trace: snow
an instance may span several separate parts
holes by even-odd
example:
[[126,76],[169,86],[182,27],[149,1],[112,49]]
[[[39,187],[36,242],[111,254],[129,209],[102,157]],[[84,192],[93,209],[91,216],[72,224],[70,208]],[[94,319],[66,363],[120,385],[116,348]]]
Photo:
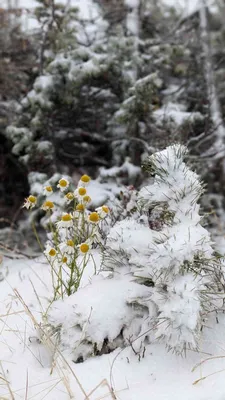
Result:
[[125,5],[129,6],[130,10],[127,15],[127,29],[134,35],[138,37],[139,37],[139,0],[125,0]]
[[[71,348],[71,342],[75,342],[75,353],[81,354],[79,346],[81,337],[85,336],[87,340],[91,340],[97,343],[99,352],[106,337],[111,341],[115,338],[119,336],[121,329],[130,324],[134,316],[127,304],[125,298],[131,298],[139,295],[143,292],[139,284],[134,283],[127,285],[128,278],[116,281],[111,279],[104,279],[100,275],[93,278],[95,285],[92,284],[82,289],[64,301],[60,300],[54,304],[51,310],[49,320],[51,324],[56,322],[63,325],[60,335],[60,339],[65,347]],[[98,293],[96,293],[96,282],[98,286]],[[67,310],[66,317],[64,313],[65,306]],[[90,320],[94,320],[92,324],[88,324]]]
[[36,79],[34,84],[34,88],[36,92],[44,92],[44,93],[49,91],[50,88],[51,90],[54,85],[53,78],[54,77],[45,75],[46,76],[40,76]]
[[[125,400],[149,400],[149,394],[156,400],[223,400],[225,396],[224,379],[225,367],[224,340],[225,316],[222,312],[214,311],[220,300],[206,313],[209,301],[207,296],[212,280],[207,268],[213,267],[212,260],[213,252],[209,234],[200,224],[199,207],[196,203],[201,192],[201,185],[197,175],[186,166],[183,159],[187,150],[184,146],[174,145],[154,154],[147,161],[156,174],[150,183],[134,196],[133,203],[137,209],[132,216],[114,224],[109,233],[104,253],[95,247],[83,274],[80,289],[69,297],[53,301],[51,269],[43,256],[31,260],[11,253],[5,256],[1,269],[0,292],[0,399],[31,399],[68,400],[74,398],[78,400],[116,399]],[[184,262],[198,268],[194,263],[195,256],[201,262],[198,274],[184,268]],[[167,223],[163,222],[158,229],[151,227],[151,222],[161,218],[163,212],[167,213]],[[43,174],[30,174],[30,180],[33,186],[38,178],[39,186],[45,178]],[[149,220],[146,211],[153,209],[154,220]],[[94,193],[96,184],[102,186],[101,182],[92,182]],[[184,349],[186,357],[176,355]],[[155,283],[146,285],[146,279]],[[168,352],[165,345],[176,353]]]
[[[38,28],[38,24],[35,18],[31,17],[30,11],[39,5],[37,1],[33,0],[15,0],[15,6],[12,1],[12,6],[24,8],[24,11],[21,17],[22,24],[26,30],[32,30]],[[60,3],[64,3],[65,5],[68,3],[73,7],[78,7],[81,18],[86,19],[92,20],[98,18],[98,8],[96,4],[91,0],[68,0],[61,0]],[[186,17],[195,11],[199,9],[199,0],[163,0],[163,3],[169,6],[175,7],[179,9],[183,13],[183,17]],[[136,14],[136,10],[138,6],[138,0],[126,0],[125,3],[132,8],[132,12],[128,16],[128,26],[132,33],[138,33],[138,26]],[[93,24],[90,24],[88,31],[88,34],[96,32],[96,30]],[[1,7],[8,8],[8,0],[2,0]],[[212,0],[207,2],[212,10],[215,6],[215,5]],[[101,27],[103,24],[101,21]]]
[[[40,301],[45,311],[51,295],[50,287],[50,277],[47,265],[39,259],[33,260],[11,260],[5,257],[2,270],[5,277],[0,283],[0,309],[1,317],[0,321],[1,337],[0,345],[1,365],[5,374],[5,378],[1,368],[0,398],[11,399],[7,385],[3,379],[7,379],[16,400],[23,398],[31,399],[66,400],[70,398],[61,377],[69,380],[70,389],[77,400],[84,400],[85,397],[70,370],[78,377],[86,393],[90,392],[105,379],[113,387],[116,397],[121,400],[148,400],[150,392],[153,399],[161,400],[223,400],[225,396],[224,379],[225,362],[224,353],[224,341],[225,315],[218,315],[219,324],[215,324],[215,315],[211,316],[203,330],[203,334],[199,353],[187,351],[186,359],[167,352],[162,344],[151,344],[147,346],[144,358],[139,361],[137,357],[131,349],[116,350],[110,354],[92,358],[81,364],[75,364],[67,357],[62,369],[52,368],[54,373],[50,374],[53,355],[46,345],[41,344],[36,340],[37,334],[33,327],[33,323],[15,293],[14,288],[18,291],[36,319],[39,323],[41,319]],[[104,382],[89,398],[93,400],[104,398],[108,400],[112,399],[107,386]],[[208,360],[192,372],[197,364],[212,356],[219,356]],[[194,385],[195,381],[210,374],[214,374]],[[102,286],[100,280],[99,285],[99,297],[100,299]],[[32,283],[39,298],[35,294]],[[89,297],[87,302],[92,303]]]
[[192,113],[185,111],[185,107],[183,105],[169,102],[169,103],[165,105],[159,109],[153,112],[153,117],[156,123],[158,124],[168,120],[168,121],[175,122],[177,126],[181,126],[184,122],[189,121],[190,123],[194,121],[194,119],[201,119],[204,117],[198,112],[192,112]]

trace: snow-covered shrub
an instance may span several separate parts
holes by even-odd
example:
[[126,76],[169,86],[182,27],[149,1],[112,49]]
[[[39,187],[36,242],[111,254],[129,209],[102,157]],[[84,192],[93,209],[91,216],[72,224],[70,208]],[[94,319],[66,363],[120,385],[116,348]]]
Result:
[[[101,230],[103,221],[109,214],[109,208],[105,205],[98,207],[95,211],[91,212],[87,210],[87,205],[91,202],[91,198],[88,193],[87,188],[90,182],[90,177],[87,175],[83,175],[80,180],[76,189],[72,192],[69,180],[65,177],[61,177],[58,181],[57,187],[61,194],[55,195],[55,188],[49,182],[42,187],[43,195],[45,196],[45,200],[41,206],[41,210],[46,213],[46,226],[49,231],[47,244],[43,249],[34,224],[33,225],[34,233],[51,268],[52,283],[54,292],[54,299],[58,298],[62,298],[66,295],[69,296],[78,290],[85,269],[91,256],[91,249],[97,245],[101,246],[102,238]],[[24,207],[31,210],[37,206],[37,198],[33,193],[25,200]],[[59,204],[55,203],[54,199],[60,199]],[[61,211],[64,207],[64,212]]]
[[224,296],[222,268],[214,253],[208,231],[202,227],[198,201],[203,191],[203,186],[196,173],[191,171],[184,161],[186,148],[180,145],[174,145],[149,157],[145,163],[145,168],[152,177],[151,183],[140,190],[130,216],[116,223],[109,231],[104,252],[104,260],[105,272],[93,278],[91,283],[63,301],[54,302],[49,313],[49,323],[60,332],[60,342],[63,349],[72,355],[73,360],[80,361],[90,356],[110,351],[117,347],[132,344],[132,349],[139,354],[143,350],[145,343],[159,339],[163,340],[168,348],[180,354],[188,348],[197,349],[202,326],[207,317],[207,313],[221,306],[219,299]]

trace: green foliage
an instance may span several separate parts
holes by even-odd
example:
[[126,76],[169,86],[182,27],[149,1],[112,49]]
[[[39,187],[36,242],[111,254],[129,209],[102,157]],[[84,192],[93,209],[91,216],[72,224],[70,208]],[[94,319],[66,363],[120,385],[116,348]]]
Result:
[[53,51],[54,54],[61,50],[65,51],[70,48],[73,47],[76,42],[75,38],[75,34],[76,30],[75,25],[77,18],[78,9],[74,7],[68,7],[63,4],[57,3],[53,0],[38,0],[39,6],[35,8],[35,16],[42,27],[43,32],[42,45],[44,45],[44,50]]

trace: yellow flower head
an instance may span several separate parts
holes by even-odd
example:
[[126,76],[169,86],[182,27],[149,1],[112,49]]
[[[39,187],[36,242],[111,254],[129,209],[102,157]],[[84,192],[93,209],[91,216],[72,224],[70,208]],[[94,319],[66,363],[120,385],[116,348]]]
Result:
[[61,191],[65,191],[68,187],[69,185],[69,181],[67,179],[63,178],[61,179],[60,179],[57,186]]
[[78,193],[81,197],[82,196],[86,195],[87,191],[84,187],[79,187],[78,189]]
[[51,248],[48,252],[49,256],[54,257],[56,254],[56,250],[53,248]]
[[65,255],[62,259],[63,264],[64,263],[67,263],[68,259]]
[[65,199],[67,204],[69,204],[74,198],[74,194],[72,192],[68,192],[64,197],[64,199]]
[[63,242],[59,244],[59,249],[61,253],[61,254],[65,255],[65,256],[74,254],[75,252],[75,246],[73,240],[68,240],[65,242]]
[[74,196],[72,192],[68,192],[65,196],[68,200],[73,200],[74,198]]
[[82,212],[86,209],[85,208],[84,204],[79,203],[78,205],[77,203],[76,209],[77,211]]
[[67,187],[68,183],[65,179],[61,179],[59,182],[60,187],[64,188]]
[[73,226],[73,220],[71,214],[66,213],[61,216],[61,220],[56,223],[56,224],[59,229],[62,228],[69,228]]
[[72,220],[72,218],[70,214],[65,214],[61,217],[61,221],[66,222],[68,222]]
[[47,245],[46,250],[45,248],[44,253],[49,262],[53,262],[57,255],[56,249],[51,246],[52,245]]
[[37,202],[37,198],[35,196],[31,195],[29,195],[29,196],[26,200],[25,198],[25,202],[23,206],[24,207],[28,209],[32,209],[34,206],[35,208],[35,206]]
[[81,176],[80,180],[78,184],[78,186],[83,186],[83,187],[87,186],[90,182],[91,179],[88,175],[84,174],[86,175]]
[[109,208],[105,205],[102,206],[97,208],[96,211],[97,211],[100,218],[104,219],[109,213]]
[[90,247],[87,243],[83,243],[79,245],[80,251],[81,253],[86,254],[87,254],[90,248]]
[[81,181],[85,183],[89,183],[91,179],[89,176],[85,174],[86,175],[83,175],[80,179]]
[[99,222],[99,216],[97,212],[92,212],[89,216],[88,218],[91,223],[95,224]]
[[91,197],[89,195],[85,195],[83,198],[83,201],[86,203],[90,203],[91,201]]
[[53,190],[51,186],[49,185],[50,186],[45,186],[44,189],[44,195],[48,196],[52,194],[53,192]]
[[87,192],[86,188],[82,186],[78,187],[74,192],[74,197],[81,203],[83,203],[83,199]]
[[36,204],[37,198],[35,196],[31,195],[28,197],[29,202],[33,204]]
[[54,208],[54,203],[51,201],[45,201],[42,206],[41,208],[46,211],[51,210]]

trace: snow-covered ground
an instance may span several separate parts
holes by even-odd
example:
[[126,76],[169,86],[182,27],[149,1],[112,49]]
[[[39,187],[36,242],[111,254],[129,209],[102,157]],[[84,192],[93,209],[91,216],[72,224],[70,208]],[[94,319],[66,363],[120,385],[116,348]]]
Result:
[[[146,347],[145,357],[139,361],[138,357],[134,354],[131,348],[116,350],[110,354],[92,358],[80,364],[75,364],[54,349],[49,340],[44,340],[44,345],[38,341],[38,330],[34,328],[35,323],[41,323],[41,315],[46,311],[51,294],[51,279],[48,266],[40,259],[29,260],[25,259],[13,260],[5,257],[1,268],[0,299],[0,399],[31,399],[66,400],[72,398],[79,400],[87,399],[94,400],[101,399],[140,400],[225,400],[225,388],[224,384],[225,374],[225,315],[218,315],[218,323],[215,324],[215,315],[208,320],[204,328],[199,353],[193,352],[187,352],[187,356],[183,358],[167,352],[163,344],[153,344]],[[46,331],[45,325],[39,331]],[[87,274],[83,284],[87,284]],[[193,372],[195,366],[202,362]],[[202,378],[197,384],[193,383]]]

